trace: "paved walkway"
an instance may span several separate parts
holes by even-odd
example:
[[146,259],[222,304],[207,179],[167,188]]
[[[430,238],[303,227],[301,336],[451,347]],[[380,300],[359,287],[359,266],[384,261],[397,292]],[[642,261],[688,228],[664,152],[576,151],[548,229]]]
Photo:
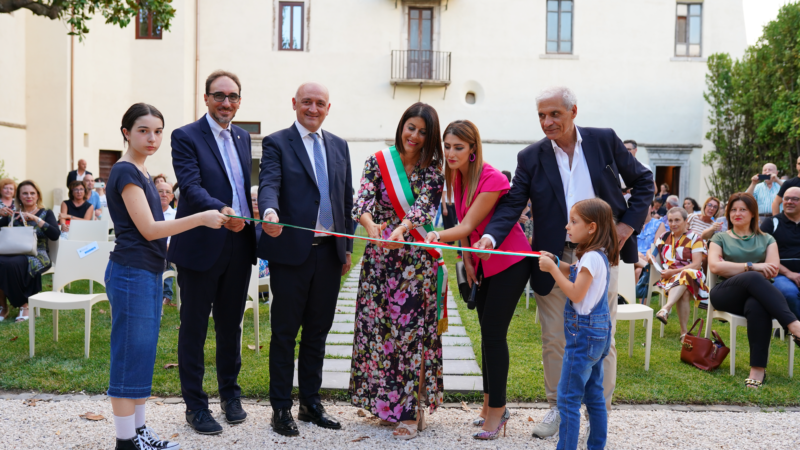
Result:
[[[353,266],[340,292],[334,322],[326,342],[326,358],[323,365],[322,389],[348,390],[349,384],[354,335],[355,312],[361,261]],[[448,289],[447,305],[449,322],[449,329],[443,336],[443,355],[444,391],[450,393],[465,393],[482,392],[481,368],[476,363],[471,341],[462,324],[452,291]],[[295,368],[294,385],[297,388],[297,372]]]

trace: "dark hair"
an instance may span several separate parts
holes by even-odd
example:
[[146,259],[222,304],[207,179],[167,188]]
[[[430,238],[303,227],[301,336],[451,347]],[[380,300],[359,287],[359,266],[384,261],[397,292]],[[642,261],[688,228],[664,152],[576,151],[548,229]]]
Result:
[[166,184],[167,176],[162,173],[160,173],[152,178],[155,183],[155,179],[162,178]]
[[237,86],[239,90],[239,95],[241,95],[241,84],[238,76],[230,72],[222,70],[218,70],[211,73],[206,80],[205,85],[205,93],[210,95],[210,87],[213,82],[217,79],[221,77],[227,77],[231,79]]
[[752,217],[749,225],[750,231],[754,234],[762,234],[762,233],[758,225],[759,214],[758,213],[758,204],[754,196],[745,192],[738,193],[735,193],[730,196],[725,209],[725,215],[729,230],[733,230],[733,226],[731,221],[730,214],[734,202],[739,201],[743,202],[750,213]]
[[512,177],[512,176],[511,172],[507,170],[504,170],[500,172],[506,176],[510,184]]
[[654,207],[656,203],[657,204],[663,205],[664,203],[663,199],[660,197],[655,197],[651,203]]
[[597,226],[597,231],[592,234],[588,242],[579,244],[576,251],[577,258],[581,258],[586,253],[597,250],[604,251],[609,259],[609,264],[613,266],[618,265],[620,249],[613,212],[610,206],[604,200],[597,198],[585,199],[575,203],[572,208],[581,219],[587,223],[595,223]]
[[23,204],[21,200],[20,192],[22,187],[27,186],[32,186],[37,193],[37,208],[44,208],[42,201],[42,197],[41,192],[38,186],[34,181],[30,180],[23,180],[17,187],[16,192],[15,196],[16,196],[17,203],[21,209]]
[[684,200],[684,204],[686,200],[690,201],[692,204],[693,212],[700,211],[702,210],[697,202],[697,201],[690,197],[685,197]]
[[631,144],[633,148],[634,149],[638,149],[638,145],[636,141],[631,139],[630,139],[623,141],[623,144]]
[[421,151],[420,162],[421,167],[426,168],[432,165],[441,170],[443,159],[443,154],[439,121],[438,115],[435,109],[431,106],[425,103],[417,102],[409,107],[403,114],[397,127],[395,139],[395,147],[400,154],[404,154],[405,150],[402,144],[402,133],[405,125],[408,120],[415,117],[419,117],[425,122],[426,130],[425,140]]
[[123,136],[124,143],[127,143],[127,139],[124,134],[123,130],[131,131],[137,119],[144,116],[151,115],[159,118],[162,122],[162,128],[165,122],[162,114],[158,109],[151,105],[144,103],[136,103],[127,110],[123,116],[120,130]]
[[670,191],[670,187],[668,183],[663,183],[658,187],[663,187],[665,186],[668,193]]
[[75,200],[74,196],[73,191],[76,187],[81,186],[84,188],[84,201],[88,201],[90,195],[88,189],[83,181],[77,180],[70,183],[68,192],[68,196],[69,200],[73,201]]

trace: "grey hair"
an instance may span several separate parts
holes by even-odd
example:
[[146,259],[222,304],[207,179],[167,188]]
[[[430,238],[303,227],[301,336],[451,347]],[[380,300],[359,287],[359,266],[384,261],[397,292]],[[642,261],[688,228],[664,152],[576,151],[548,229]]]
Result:
[[688,216],[687,212],[684,208],[680,207],[674,207],[670,209],[669,208],[667,215],[674,213],[680,213],[683,219],[683,220],[687,220]]
[[574,92],[570,88],[561,86],[554,86],[544,90],[535,98],[537,107],[541,101],[560,96],[563,104],[569,111],[577,104],[577,98]]
[[677,195],[671,195],[667,197],[666,202],[671,205],[675,207],[679,207],[680,205],[680,201]]
[[250,192],[251,195],[255,194],[258,195],[258,192],[259,186],[252,186]]

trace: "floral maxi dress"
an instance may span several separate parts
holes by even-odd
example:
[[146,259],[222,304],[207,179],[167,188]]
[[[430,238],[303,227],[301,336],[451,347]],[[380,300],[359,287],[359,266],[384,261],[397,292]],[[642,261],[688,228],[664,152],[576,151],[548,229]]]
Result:
[[[421,247],[404,246],[395,250],[384,249],[368,242],[364,255],[356,305],[355,332],[349,392],[353,405],[366,409],[386,421],[416,420],[420,390],[431,412],[443,401],[443,380],[441,336],[437,335],[436,300],[438,262]],[[395,212],[382,179],[376,157],[372,154],[366,162],[357,201],[352,212],[354,221],[368,211],[376,224],[388,223],[382,237],[386,239],[401,222]],[[408,178],[415,200],[406,216],[416,227],[433,222],[443,189],[443,174],[435,167],[422,168],[418,163]],[[424,381],[419,378],[420,364],[424,364]]]

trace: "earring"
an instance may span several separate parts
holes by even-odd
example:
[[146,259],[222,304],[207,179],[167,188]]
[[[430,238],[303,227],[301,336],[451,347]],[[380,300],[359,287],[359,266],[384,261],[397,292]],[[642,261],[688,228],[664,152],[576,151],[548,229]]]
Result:
[[470,162],[474,162],[476,158],[475,153],[472,153],[470,156],[469,160]]

